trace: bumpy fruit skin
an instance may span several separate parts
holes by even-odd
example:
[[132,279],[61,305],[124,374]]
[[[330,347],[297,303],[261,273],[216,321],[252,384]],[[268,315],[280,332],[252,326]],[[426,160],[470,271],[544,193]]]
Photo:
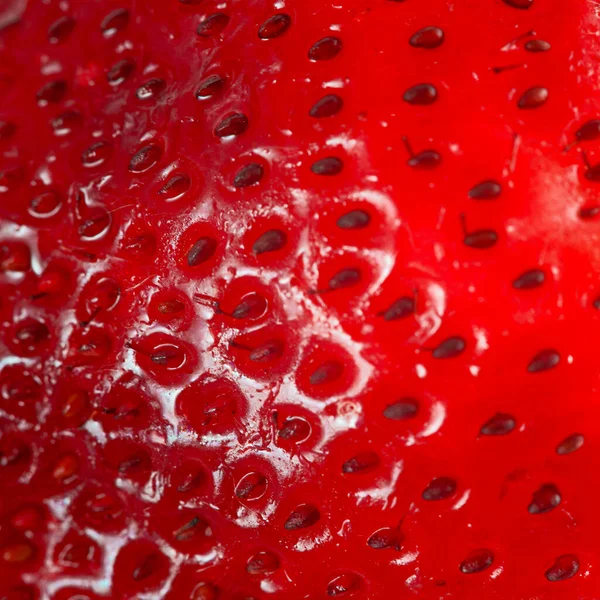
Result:
[[2,600],[132,598],[231,600],[279,598],[592,600],[600,597],[598,558],[599,441],[597,340],[600,335],[600,182],[597,6],[564,0],[346,0],[333,3],[315,0],[168,0],[80,2],[5,0],[0,3],[0,573]]

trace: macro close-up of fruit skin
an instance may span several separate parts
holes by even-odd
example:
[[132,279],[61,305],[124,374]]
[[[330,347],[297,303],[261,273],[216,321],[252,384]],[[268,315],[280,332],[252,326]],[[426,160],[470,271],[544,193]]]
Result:
[[600,247],[600,7],[590,0],[0,0],[0,600],[325,600],[333,597],[354,600],[600,600],[599,417]]

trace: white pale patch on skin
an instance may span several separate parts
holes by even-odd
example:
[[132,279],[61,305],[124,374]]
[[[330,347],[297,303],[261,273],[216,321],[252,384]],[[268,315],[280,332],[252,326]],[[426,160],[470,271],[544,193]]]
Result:
[[416,561],[419,555],[418,550],[413,552],[406,552],[400,557],[396,559],[392,560],[390,564],[401,566],[404,566],[412,563]]
[[446,407],[444,403],[440,401],[436,401],[432,404],[431,411],[431,416],[429,420],[424,426],[422,431],[417,434],[416,438],[423,438],[428,437],[438,432],[441,428],[446,418]]
[[334,538],[329,531],[330,530],[325,530],[322,534],[316,537],[312,537],[308,536],[301,538],[294,546],[294,550],[300,552],[306,552],[312,550],[321,544],[323,544]]
[[356,490],[355,495],[358,505],[364,501],[368,501],[372,504],[382,504],[382,509],[387,509],[389,503],[395,501],[390,499],[396,489],[398,480],[404,465],[403,461],[398,461],[393,467],[389,479],[386,481],[382,479],[378,480],[376,487],[365,490]]

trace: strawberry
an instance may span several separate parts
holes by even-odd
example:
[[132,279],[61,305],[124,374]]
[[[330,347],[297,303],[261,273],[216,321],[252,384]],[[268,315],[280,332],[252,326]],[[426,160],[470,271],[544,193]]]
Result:
[[0,3],[0,482],[0,596],[3,600],[137,598],[212,600],[307,599],[599,599],[595,471],[600,464],[595,337],[600,335],[599,224],[600,141],[597,12],[593,3],[561,0],[490,0],[475,2],[396,0],[295,1],[169,0],[82,2],[6,0]]

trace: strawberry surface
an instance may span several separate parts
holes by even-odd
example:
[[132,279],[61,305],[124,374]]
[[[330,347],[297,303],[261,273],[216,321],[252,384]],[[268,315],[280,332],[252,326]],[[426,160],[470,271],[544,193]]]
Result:
[[600,134],[598,80],[598,6],[565,0],[276,0],[107,0],[101,1],[1,0],[0,7],[0,564],[1,600],[165,598],[171,600],[425,599],[598,600],[598,472],[600,464],[596,338],[600,335],[600,200]]

